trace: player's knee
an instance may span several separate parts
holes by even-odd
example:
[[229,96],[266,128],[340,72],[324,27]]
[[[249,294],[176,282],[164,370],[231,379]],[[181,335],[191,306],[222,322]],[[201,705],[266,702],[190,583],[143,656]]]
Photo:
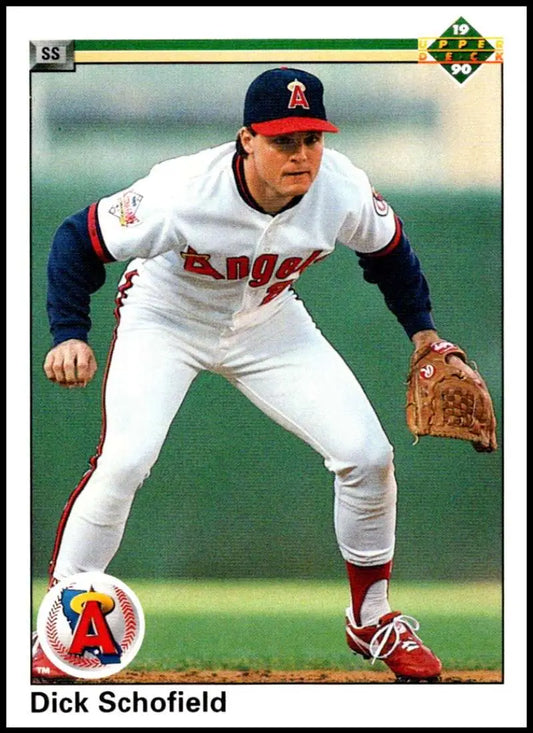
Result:
[[106,451],[97,460],[95,473],[92,482],[108,487],[108,490],[118,494],[128,495],[136,491],[148,476],[153,465],[157,459],[158,451],[150,451],[145,449],[136,451],[129,450],[125,453]]
[[110,487],[113,491],[127,495],[135,492],[137,488],[141,485],[145,478],[149,473],[149,468],[137,463],[131,463],[115,467],[100,474],[99,479],[105,481],[105,484]]
[[342,457],[338,457],[332,464],[333,470],[342,483],[357,485],[370,480],[374,482],[385,484],[394,472],[394,457],[392,445],[388,441],[384,440],[377,443],[353,450]]
[[141,472],[137,469],[126,472],[120,470],[95,472],[77,498],[72,512],[91,524],[101,526],[119,526],[127,520],[136,492],[150,472]]
[[372,472],[372,473],[385,479],[394,471],[394,455],[392,446],[388,442],[384,442],[372,452],[370,454],[367,460],[367,470]]

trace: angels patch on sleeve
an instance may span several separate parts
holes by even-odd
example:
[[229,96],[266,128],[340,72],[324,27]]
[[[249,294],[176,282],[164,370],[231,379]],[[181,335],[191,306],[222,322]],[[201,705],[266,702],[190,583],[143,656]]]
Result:
[[380,193],[376,191],[376,189],[372,187],[372,199],[374,208],[376,212],[379,216],[387,216],[389,209],[389,205]]
[[143,196],[132,190],[128,190],[120,195],[119,197],[109,210],[109,213],[118,218],[121,226],[127,227],[139,224],[140,220],[137,216],[137,212],[143,197]]

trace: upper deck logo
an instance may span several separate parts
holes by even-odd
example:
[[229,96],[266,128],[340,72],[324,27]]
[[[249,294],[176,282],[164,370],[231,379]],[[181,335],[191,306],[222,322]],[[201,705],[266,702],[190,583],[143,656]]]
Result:
[[438,37],[418,38],[418,63],[425,63],[440,64],[460,85],[469,79],[484,64],[503,64],[503,39],[499,37],[489,37],[481,35],[473,26],[462,17],[460,17]]
[[38,637],[45,653],[56,666],[64,672],[74,677],[89,679],[97,679],[111,676],[129,664],[139,650],[144,634],[144,617],[141,605],[132,590],[116,578],[102,573],[90,572],[69,577],[52,587],[44,598],[40,608],[37,623]]

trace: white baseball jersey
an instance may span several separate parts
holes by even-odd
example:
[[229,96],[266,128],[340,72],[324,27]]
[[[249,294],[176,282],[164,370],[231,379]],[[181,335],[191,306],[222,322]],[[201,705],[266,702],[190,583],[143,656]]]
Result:
[[191,155],[168,160],[153,167],[150,173],[127,189],[98,201],[98,221],[106,248],[115,259],[121,261],[137,258],[133,264],[139,275],[136,280],[136,296],[142,291],[147,300],[185,313],[194,318],[233,326],[262,320],[262,306],[274,300],[280,305],[292,295],[290,287],[307,267],[330,254],[338,242],[360,253],[372,253],[383,249],[394,240],[398,229],[395,214],[373,190],[365,173],[356,167],[341,153],[325,149],[320,170],[310,189],[297,204],[273,216],[258,210],[245,201],[239,189],[239,178],[232,166],[236,145],[231,142]]

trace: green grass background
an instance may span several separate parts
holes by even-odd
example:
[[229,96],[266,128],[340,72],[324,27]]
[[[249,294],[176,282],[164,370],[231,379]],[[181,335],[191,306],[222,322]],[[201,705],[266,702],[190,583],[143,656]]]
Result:
[[[325,470],[321,457],[301,441],[274,424],[219,376],[205,373],[194,382],[174,422],[152,473],[137,495],[120,550],[108,570],[117,577],[190,578],[341,578],[343,571],[332,527],[332,476]],[[342,246],[324,262],[308,269],[297,288],[321,329],[354,370],[368,394],[394,447],[399,491],[395,575],[401,580],[499,580],[502,571],[503,451],[478,455],[467,442],[424,438],[415,446],[405,423],[405,380],[411,345],[375,287],[364,282],[355,256]],[[41,365],[50,344],[46,314],[46,261],[53,232],[63,217],[119,185],[119,179],[97,182],[73,180],[70,189],[36,179],[33,192],[32,295],[32,560],[34,577],[45,576],[60,513],[95,452],[100,432],[100,387],[113,324],[114,295],[123,264],[110,265],[106,285],[93,297],[91,340],[101,367],[93,383],[83,390],[64,390],[46,381]],[[478,365],[493,395],[498,423],[498,439],[502,447],[502,359],[503,349],[501,203],[498,191],[382,191],[406,224],[407,232],[421,260],[431,286],[435,315],[441,336],[458,342]]]
[[[194,383],[169,434],[157,464],[135,500],[122,545],[107,571],[127,582],[142,600],[147,622],[145,641],[130,668],[140,670],[218,669],[367,669],[369,663],[349,653],[344,638],[343,617],[349,592],[332,527],[332,481],[319,456],[293,436],[273,424],[219,377],[205,373]],[[391,605],[419,619],[422,639],[434,649],[448,669],[502,669],[503,453],[477,454],[468,443],[427,438],[414,447],[404,417],[404,380],[410,345],[374,287],[364,284],[354,255],[341,247],[332,257],[308,271],[297,288],[323,331],[354,369],[370,397],[394,445],[399,488],[397,542]],[[102,367],[94,383],[85,390],[61,390],[45,380],[40,367],[50,341],[45,316],[45,266],[50,239],[59,220],[97,196],[86,190],[58,188],[36,185],[34,196],[32,371],[32,477],[34,615],[46,587],[44,579],[59,516],[70,491],[76,486],[98,441],[100,427],[99,390],[112,324],[113,297],[123,265],[111,265],[105,287],[94,296],[92,342]],[[493,394],[498,423],[498,439],[502,445],[502,379],[501,204],[498,192],[383,192],[404,219],[430,281],[440,335],[457,341],[475,358]]]
[[[142,671],[201,669],[278,670],[323,669],[351,670],[370,669],[368,662],[350,653],[344,639],[344,611],[348,601],[346,584],[338,581],[258,580],[220,580],[152,581],[145,579],[129,579],[125,581],[138,597],[145,613],[146,631],[140,651],[127,669]],[[498,583],[490,582],[463,583],[445,582],[409,583],[399,582],[392,585],[390,597],[392,607],[419,619],[421,638],[439,655],[446,669],[502,669],[502,623],[501,590]],[[33,584],[34,620],[47,585],[40,579]],[[373,667],[377,670],[385,669],[384,663],[379,661]]]

